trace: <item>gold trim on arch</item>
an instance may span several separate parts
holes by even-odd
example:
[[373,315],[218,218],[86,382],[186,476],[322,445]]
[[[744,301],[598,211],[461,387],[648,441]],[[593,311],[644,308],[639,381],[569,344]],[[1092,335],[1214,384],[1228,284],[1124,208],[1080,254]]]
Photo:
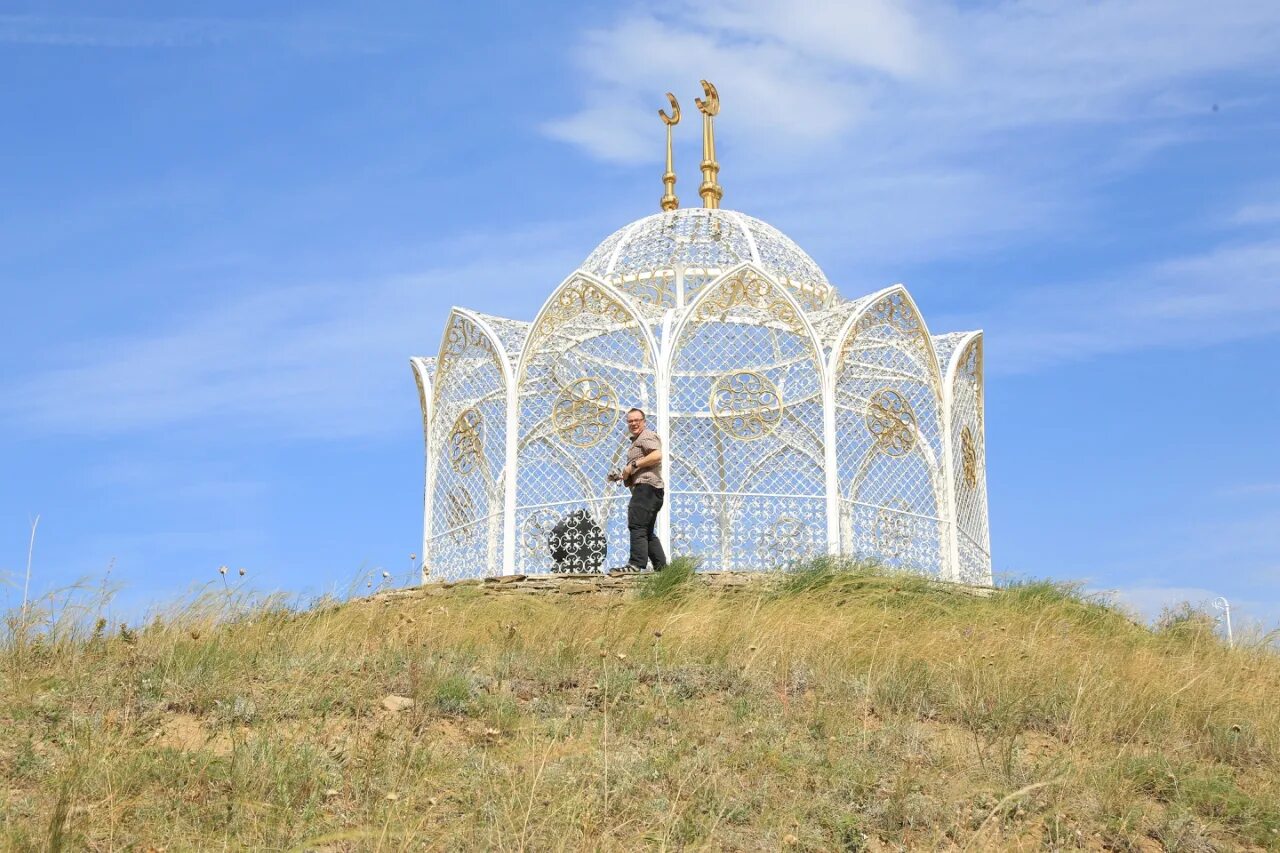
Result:
[[491,339],[474,321],[460,314],[455,314],[449,323],[445,335],[445,341],[436,370],[437,381],[433,383],[433,393],[438,401],[443,387],[447,384],[447,375],[453,368],[469,351],[480,350],[493,360],[495,367],[501,375],[503,368],[501,358]]
[[784,297],[780,289],[767,279],[752,270],[745,270],[731,278],[721,282],[713,293],[699,303],[695,317],[698,322],[724,321],[731,310],[739,306],[747,306],[766,312],[771,319],[785,324],[798,332],[802,330],[803,326],[793,304]]
[[976,446],[973,434],[968,425],[964,425],[961,432],[961,457],[963,482],[971,489],[976,488],[978,480],[977,471],[978,462]]

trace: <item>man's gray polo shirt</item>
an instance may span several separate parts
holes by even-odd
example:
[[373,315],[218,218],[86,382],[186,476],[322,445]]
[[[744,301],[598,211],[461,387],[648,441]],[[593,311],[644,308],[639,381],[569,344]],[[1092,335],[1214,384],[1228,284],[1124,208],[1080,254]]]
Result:
[[[658,435],[651,429],[646,429],[637,435],[631,436],[631,445],[628,449],[627,462],[632,463],[653,451],[661,448],[661,441]],[[649,467],[641,468],[625,481],[625,486],[632,487],[643,484],[661,489],[666,487],[661,475],[661,463]]]

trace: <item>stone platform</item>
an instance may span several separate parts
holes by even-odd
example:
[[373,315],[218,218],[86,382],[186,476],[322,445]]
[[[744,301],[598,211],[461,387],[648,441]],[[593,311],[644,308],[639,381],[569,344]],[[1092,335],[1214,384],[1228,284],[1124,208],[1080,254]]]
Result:
[[[428,582],[416,587],[381,592],[369,597],[371,601],[389,601],[439,596],[456,589],[475,588],[481,595],[509,595],[532,594],[567,596],[586,594],[620,594],[635,589],[642,580],[652,576],[653,572],[606,574],[522,574],[455,581]],[[717,592],[734,592],[761,587],[784,577],[784,572],[696,572],[692,581]],[[993,588],[938,581],[934,586],[960,594],[985,596],[991,594]]]
[[[641,580],[653,576],[652,572],[645,573],[589,574],[522,574],[455,581],[428,582],[416,587],[389,591],[375,594],[371,600],[389,600],[436,596],[451,590],[470,587],[477,588],[484,595],[538,594],[573,595],[593,593],[621,593],[634,589]],[[764,583],[779,576],[772,572],[700,572],[693,575],[693,581],[718,591],[736,591]]]

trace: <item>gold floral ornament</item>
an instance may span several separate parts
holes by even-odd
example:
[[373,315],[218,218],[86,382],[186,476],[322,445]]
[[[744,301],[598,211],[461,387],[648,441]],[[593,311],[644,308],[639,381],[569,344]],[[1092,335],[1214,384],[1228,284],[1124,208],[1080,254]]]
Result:
[[481,413],[473,407],[463,411],[456,420],[449,437],[449,449],[450,461],[454,469],[460,474],[467,475],[477,468],[482,456],[483,438],[483,423]]
[[[892,292],[876,302],[860,316],[853,333],[845,338],[841,351],[840,363],[847,363],[855,347],[874,347],[883,345],[882,335],[872,332],[878,327],[882,333],[885,325],[905,336],[914,347],[917,357],[924,359],[928,357],[926,337],[920,317],[901,292]],[[872,339],[866,340],[867,333],[872,333]]]
[[491,362],[491,366],[500,378],[503,368],[501,357],[491,340],[482,328],[464,316],[454,315],[447,326],[442,351],[436,366],[433,394],[436,401],[440,401],[447,387],[457,387],[456,383],[449,381],[449,374],[455,370],[465,370],[464,376],[473,382],[477,377],[477,371],[485,368],[485,362]]
[[547,327],[549,331],[555,331],[584,314],[602,318],[611,322],[625,325],[632,322],[632,316],[613,297],[589,281],[576,280],[560,292],[548,309]]
[[916,439],[917,423],[912,407],[906,397],[894,389],[886,388],[874,393],[868,401],[865,418],[867,428],[875,440],[877,448],[894,457],[904,456],[913,448]]
[[811,284],[787,277],[786,281],[790,286],[792,295],[805,311],[818,311],[826,308],[832,291],[829,286],[820,284]]
[[801,326],[793,306],[770,281],[748,270],[722,283],[717,290],[701,303],[696,314],[697,320],[704,322],[718,320],[723,321],[732,309],[739,306],[748,306],[765,312],[772,319],[797,329]]
[[980,375],[982,364],[981,342],[975,339],[968,346],[962,356],[961,361],[963,374],[972,381],[976,382]]
[[672,270],[661,270],[652,273],[646,272],[610,278],[610,283],[619,290],[631,296],[642,306],[654,312],[659,312],[665,308],[674,307],[675,301],[674,285],[675,275]]
[[963,481],[970,488],[975,488],[977,484],[977,453],[974,438],[970,429],[967,425],[962,428],[961,435],[961,456]]
[[710,395],[709,407],[715,422],[719,428],[735,438],[746,441],[762,438],[773,432],[781,421],[783,412],[783,403],[778,389],[768,377],[752,371],[740,371],[717,378]]
[[467,356],[481,352],[490,357],[500,366],[497,354],[488,336],[470,320],[455,315],[447,330],[441,361],[437,373],[442,374],[449,368],[454,366],[456,362]]
[[568,384],[563,388],[552,408],[552,422],[557,435],[565,442],[576,447],[587,448],[597,444],[613,431],[619,416],[619,412],[616,393],[604,379],[596,377],[584,377]]
[[571,321],[583,313],[584,309],[584,303],[582,289],[576,283],[559,293],[549,308],[548,315],[548,325],[553,329]]
[[962,355],[961,362],[961,372],[973,389],[980,408],[982,401],[983,387],[982,380],[983,360],[982,343],[981,339],[975,339],[968,346]]
[[475,519],[475,505],[470,495],[466,490],[459,489],[449,491],[446,496],[445,520],[455,544],[464,544],[468,538],[468,533],[464,528]]
[[904,334],[923,337],[924,329],[919,317],[908,301],[901,292],[894,292],[877,301],[860,322],[863,326],[878,322],[885,322]]

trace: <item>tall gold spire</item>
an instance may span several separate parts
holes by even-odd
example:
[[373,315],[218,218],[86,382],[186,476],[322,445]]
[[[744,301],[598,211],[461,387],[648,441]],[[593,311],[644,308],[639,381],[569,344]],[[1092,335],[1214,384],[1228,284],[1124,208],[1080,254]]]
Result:
[[719,97],[715,86],[705,80],[700,80],[707,100],[695,99],[696,106],[703,114],[703,159],[701,166],[703,181],[699,191],[703,201],[703,207],[717,209],[724,192],[717,181],[719,167],[715,153],[713,118],[719,111]]
[[663,109],[659,109],[658,113],[666,126],[666,168],[662,178],[665,190],[664,194],[661,199],[661,207],[663,211],[670,211],[679,208],[679,201],[674,192],[676,177],[673,166],[672,127],[679,123],[681,116],[680,106],[673,93],[667,92],[666,96],[670,103],[674,115],[669,117]]

